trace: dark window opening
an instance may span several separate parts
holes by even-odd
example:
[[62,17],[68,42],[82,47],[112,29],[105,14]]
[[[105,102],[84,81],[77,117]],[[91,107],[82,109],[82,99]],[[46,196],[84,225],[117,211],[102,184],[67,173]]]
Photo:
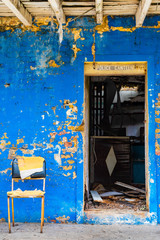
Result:
[[[89,179],[89,185],[91,194],[88,201],[85,208],[92,209],[96,207],[101,208],[116,208],[140,210],[145,210],[145,159],[144,136],[144,120],[145,98],[145,76],[110,76],[104,77],[90,77],[90,102],[89,106],[90,110],[90,127],[89,131],[90,139]],[[102,200],[96,200],[95,194],[98,194]]]

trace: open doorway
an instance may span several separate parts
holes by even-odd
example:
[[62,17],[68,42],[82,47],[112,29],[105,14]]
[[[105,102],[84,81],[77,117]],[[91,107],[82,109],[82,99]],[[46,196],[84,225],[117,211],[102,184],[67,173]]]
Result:
[[85,208],[90,210],[107,209],[127,210],[126,209],[145,211],[146,207],[145,180],[145,124],[145,75],[114,75],[106,76],[93,76],[87,77],[88,93],[88,134],[89,138],[88,144],[89,148],[88,157],[88,192],[86,196]]

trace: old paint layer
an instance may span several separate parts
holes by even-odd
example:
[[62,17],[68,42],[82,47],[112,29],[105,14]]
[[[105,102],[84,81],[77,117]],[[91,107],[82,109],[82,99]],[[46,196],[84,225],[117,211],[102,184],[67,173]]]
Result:
[[[55,19],[52,26],[50,18],[35,19],[33,26],[29,28],[23,27],[21,23],[14,18],[1,18],[0,25],[0,86],[0,110],[1,114],[0,123],[0,183],[0,195],[1,199],[0,214],[0,219],[7,219],[6,192],[10,190],[11,178],[10,174],[11,160],[17,156],[40,156],[46,159],[47,169],[45,211],[45,219],[49,222],[76,222],[101,223],[108,224],[117,223],[140,224],[153,224],[160,223],[160,190],[159,186],[160,178],[160,139],[158,134],[160,130],[159,110],[160,104],[160,61],[160,33],[160,17],[150,17],[145,20],[144,27],[136,29],[132,18],[106,17],[102,25],[97,26],[93,18],[82,17],[74,22],[69,20],[64,28],[63,41],[59,46],[58,26]],[[102,214],[96,215],[83,212],[83,198],[84,194],[83,183],[83,156],[84,150],[83,146],[84,118],[83,106],[84,100],[84,61],[148,61],[148,78],[149,154],[149,194],[150,208],[149,213],[139,216],[129,214],[109,216]],[[40,202],[37,198],[34,202],[29,199],[22,201],[16,198],[15,205],[15,220],[25,222],[40,221]],[[33,186],[27,185],[29,189],[41,188],[40,183],[33,182]],[[15,187],[23,188],[23,184],[15,183]]]

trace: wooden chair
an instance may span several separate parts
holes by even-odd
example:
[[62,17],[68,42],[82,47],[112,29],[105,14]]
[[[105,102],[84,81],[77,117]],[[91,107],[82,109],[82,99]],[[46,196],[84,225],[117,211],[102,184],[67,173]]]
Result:
[[32,174],[27,180],[43,180],[43,191],[39,190],[34,190],[30,191],[24,190],[26,191],[18,190],[14,190],[14,181],[20,180],[23,181],[20,177],[20,174],[18,166],[18,160],[16,159],[15,158],[12,162],[12,191],[8,192],[7,191],[8,203],[8,217],[9,233],[11,233],[11,229],[10,210],[10,198],[12,201],[12,224],[14,228],[14,198],[40,198],[42,199],[41,208],[41,227],[40,231],[42,234],[42,230],[44,225],[44,203],[45,187],[46,169],[46,163],[44,159],[43,166],[43,171]]

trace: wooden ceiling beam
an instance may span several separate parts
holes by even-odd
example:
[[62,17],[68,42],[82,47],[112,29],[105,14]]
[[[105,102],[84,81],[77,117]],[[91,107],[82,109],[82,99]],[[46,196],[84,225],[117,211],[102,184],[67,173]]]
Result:
[[141,0],[137,9],[136,16],[136,27],[141,27],[143,24],[144,20],[146,16],[152,1],[153,0]]
[[24,6],[20,0],[1,0],[15,15],[25,26],[31,26],[32,24],[32,16]]
[[48,1],[51,6],[51,7],[53,10],[56,16],[57,20],[59,23],[59,24],[66,23],[65,15],[63,11],[61,1],[59,0],[48,0]]
[[100,24],[103,22],[103,0],[95,0],[96,11],[96,15],[97,23]]

